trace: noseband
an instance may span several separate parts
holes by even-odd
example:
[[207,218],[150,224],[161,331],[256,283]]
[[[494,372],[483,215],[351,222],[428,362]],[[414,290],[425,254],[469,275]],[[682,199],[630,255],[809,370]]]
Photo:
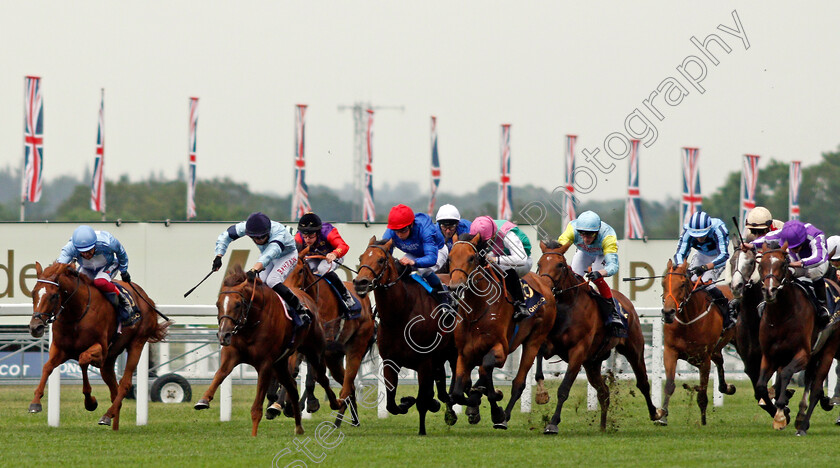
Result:
[[[568,288],[559,288],[558,285],[560,278],[555,280],[551,275],[544,273],[539,273],[539,269],[538,271],[539,276],[548,278],[551,282],[552,286],[552,292],[555,297],[556,298],[563,293],[568,292],[576,288],[589,284],[589,281],[585,279],[573,271],[571,272],[575,279],[581,282]],[[557,264],[558,267],[567,272],[569,271],[569,266],[565,261]],[[565,260],[565,255],[558,252],[544,252],[542,256],[551,255],[557,255],[561,257]]]
[[[64,303],[69,301],[78,290],[80,283],[80,277],[76,276],[76,286],[74,289],[64,301],[59,301],[53,311],[49,312],[34,312],[31,318],[39,318],[46,326],[56,321],[65,309]],[[58,293],[56,293],[60,299],[61,293],[61,287],[58,282],[44,279],[37,279],[35,283],[42,283],[54,285],[58,288]],[[87,313],[90,307],[91,300],[91,296],[88,285],[88,301],[82,314],[75,320],[73,322],[81,321]]]
[[[675,304],[677,304],[677,309],[675,313],[679,313],[683,311],[685,306],[693,294],[700,289],[700,286],[706,285],[702,281],[702,274],[689,290],[690,278],[687,273],[679,273],[674,271],[670,271],[665,274],[668,279],[667,297],[673,299]],[[688,292],[682,301],[678,301],[671,291],[672,291],[671,282],[671,275],[681,276],[687,280],[682,289],[688,289]]]
[[[762,281],[762,288],[766,291],[767,287],[764,287],[764,282],[768,279],[775,279],[779,284],[778,290],[782,289],[788,282],[790,275],[788,268],[790,263],[790,260],[787,254],[785,254],[783,264],[781,268],[782,276],[780,277],[771,272],[770,272],[763,276]],[[765,253],[778,252],[782,251],[777,249],[765,252]],[[772,262],[771,264],[771,271],[772,269]]]
[[221,322],[225,319],[229,319],[234,323],[234,327],[231,333],[232,335],[236,335],[239,331],[247,325],[250,326],[256,326],[261,322],[257,322],[253,324],[248,324],[249,313],[253,303],[253,299],[256,288],[256,284],[254,284],[254,290],[250,299],[246,297],[242,291],[232,290],[224,290],[219,293],[220,295],[227,294],[238,294],[243,299],[237,303],[239,304],[243,304],[245,308],[245,312],[238,317],[234,317],[230,315],[225,314],[217,318],[220,326],[221,326]]
[[[411,270],[407,266],[397,277],[395,280],[386,284],[379,283],[390,265],[385,265],[379,273],[372,267],[366,264],[362,264],[357,271],[361,272],[365,268],[369,269],[374,276],[374,278],[371,282],[369,291],[379,288],[388,289],[398,283],[402,278],[406,271]],[[379,245],[371,245],[368,247],[374,247],[380,249],[385,254],[386,262],[390,256],[389,252],[383,247]]]

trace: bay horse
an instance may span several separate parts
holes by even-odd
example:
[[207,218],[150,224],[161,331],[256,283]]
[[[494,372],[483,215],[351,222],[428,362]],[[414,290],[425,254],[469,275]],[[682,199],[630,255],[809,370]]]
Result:
[[[295,422],[295,434],[303,434],[297,389],[289,371],[288,357],[299,351],[303,353],[325,391],[333,410],[341,410],[341,405],[330,388],[326,375],[323,355],[325,344],[324,334],[319,322],[315,320],[309,325],[296,330],[279,295],[257,278],[249,280],[238,264],[223,281],[224,288],[219,294],[217,302],[219,328],[218,335],[221,351],[220,367],[216,372],[210,386],[195,406],[196,410],[207,409],[218,387],[237,365],[242,363],[252,365],[258,372],[257,392],[251,408],[252,436],[256,436],[262,414],[263,402],[272,379],[276,377],[291,395]],[[299,290],[291,289],[310,310],[316,310],[310,298]]]
[[786,241],[780,248],[772,248],[767,245],[763,246],[759,270],[762,281],[762,293],[766,303],[759,329],[759,337],[762,353],[759,377],[755,390],[756,397],[770,401],[767,385],[770,376],[776,370],[775,401],[776,410],[772,428],[779,430],[784,429],[790,421],[788,403],[790,396],[786,391],[793,375],[798,371],[805,370],[805,386],[795,423],[798,436],[806,435],[810,425],[810,417],[818,401],[826,412],[832,408],[823,390],[823,384],[835,356],[840,348],[840,336],[834,331],[826,330],[830,335],[822,348],[812,355],[812,348],[819,334],[814,324],[815,316],[814,306],[803,289],[795,284],[789,267],[790,259],[787,253],[788,245]]
[[[123,328],[121,333],[117,335],[118,319],[113,306],[93,284],[92,280],[68,264],[54,263],[43,270],[40,263],[36,262],[37,282],[32,291],[34,313],[29,325],[30,334],[36,338],[42,337],[48,324],[52,324],[53,341],[50,346],[48,359],[43,367],[41,379],[29,407],[30,414],[42,411],[41,401],[48,376],[61,364],[72,359],[78,360],[82,373],[85,410],[94,411],[98,405],[96,398],[92,396],[87,370],[90,365],[100,368],[101,377],[109,389],[112,404],[99,421],[99,425],[110,425],[114,431],[118,431],[122,402],[132,385],[132,377],[145,344],[158,342],[166,338],[169,321],[158,323],[154,303],[140,286],[133,283],[119,282],[129,287],[134,300],[141,311],[141,319],[132,326]],[[127,351],[125,370],[118,385],[115,370],[115,361],[123,351]]]
[[[344,282],[347,290],[361,306],[358,319],[346,320],[340,315],[339,300],[324,278],[315,275],[309,267],[306,260],[326,258],[322,256],[308,256],[309,250],[308,246],[299,252],[299,261],[284,282],[289,287],[300,289],[312,297],[318,310],[318,319],[323,327],[326,338],[326,347],[325,356],[326,364],[335,380],[343,383],[339,399],[346,403],[336,418],[335,425],[340,427],[347,404],[351,405],[351,423],[358,427],[355,380],[364,357],[372,345],[375,326],[372,316],[370,299],[359,297],[352,289],[350,282]],[[313,412],[320,406],[314,396],[314,375],[310,371],[307,376],[305,393],[308,395],[307,408]],[[346,369],[344,362],[346,356]]]
[[[433,397],[436,382],[438,398],[447,405],[445,420],[449,426],[458,421],[445,387],[445,363],[449,362],[451,368],[455,369],[457,354],[455,349],[450,315],[417,283],[407,278],[411,268],[398,265],[392,254],[393,240],[378,241],[374,235],[365,251],[361,254],[359,271],[353,282],[357,293],[361,298],[373,292],[380,321],[376,339],[383,362],[383,375],[386,387],[387,409],[391,414],[405,414],[416,403],[419,416],[419,435],[426,435],[425,421],[427,412],[438,412],[441,404]],[[404,367],[417,371],[418,391],[417,397],[403,397],[398,405],[395,401],[400,370]]]
[[[456,234],[449,255],[450,286],[459,297],[457,310],[458,314],[454,335],[458,356],[451,397],[455,402],[472,407],[479,406],[482,394],[486,395],[491,407],[491,417],[496,429],[506,429],[514,405],[519,399],[525,387],[525,380],[539,351],[554,323],[556,314],[554,300],[550,289],[534,273],[529,273],[524,277],[531,289],[545,297],[545,302],[537,307],[531,316],[517,323],[512,320],[514,309],[505,286],[504,273],[498,266],[488,263],[484,254],[487,250],[487,243],[480,240],[477,234],[459,241]],[[493,367],[502,368],[509,354],[519,347],[523,347],[517,373],[512,383],[510,398],[504,412],[497,403],[502,397],[502,393],[493,387]],[[474,387],[468,389],[470,372],[479,365],[479,379]],[[469,390],[469,398],[463,396]]]
[[[639,318],[631,302],[620,292],[613,290],[612,294],[617,298],[627,315],[628,333],[626,338],[613,337],[609,335],[599,310],[597,301],[587,282],[572,270],[564,257],[571,244],[562,245],[555,241],[546,242],[540,241],[542,255],[538,262],[538,274],[550,284],[552,295],[556,302],[557,317],[540,355],[547,358],[556,355],[568,363],[564,378],[557,391],[557,402],[554,414],[544,429],[544,434],[551,435],[558,434],[562,408],[582,366],[585,370],[588,381],[596,389],[601,410],[600,429],[605,431],[610,400],[609,390],[601,374],[601,366],[613,348],[627,359],[636,377],[636,385],[645,399],[650,419],[655,420],[659,416],[650,396],[650,386],[644,360],[644,339]],[[541,378],[538,382],[538,391],[545,387]],[[542,377],[540,368],[538,377]]]
[[[665,322],[663,329],[664,339],[664,364],[666,376],[664,403],[655,422],[663,426],[667,425],[669,401],[675,390],[675,380],[677,360],[681,359],[698,368],[701,383],[693,388],[697,393],[697,402],[701,415],[701,424],[706,426],[706,412],[708,404],[708,395],[707,390],[712,361],[716,365],[719,381],[718,390],[727,395],[733,395],[736,390],[735,386],[726,383],[725,378],[722,350],[735,336],[735,327],[723,332],[723,316],[716,312],[717,306],[713,303],[709,294],[702,289],[708,285],[699,278],[692,284],[687,261],[675,266],[670,258],[662,280],[663,294],[663,305],[662,312]],[[728,286],[719,288],[728,299],[733,298]]]

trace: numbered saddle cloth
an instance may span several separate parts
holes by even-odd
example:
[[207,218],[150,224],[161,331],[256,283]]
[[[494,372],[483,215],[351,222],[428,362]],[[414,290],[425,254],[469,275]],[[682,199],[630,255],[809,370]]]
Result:
[[125,309],[122,305],[117,309],[118,317],[124,326],[130,326],[137,322],[141,317],[140,309],[128,289],[122,285],[117,283],[114,283],[119,291],[120,295],[124,297],[129,305],[130,305],[129,310],[123,310]]

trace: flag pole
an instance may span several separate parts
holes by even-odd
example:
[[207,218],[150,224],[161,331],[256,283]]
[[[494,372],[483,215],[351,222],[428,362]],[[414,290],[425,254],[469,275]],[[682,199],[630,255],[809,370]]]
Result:
[[26,138],[25,140],[26,131],[26,77],[24,83],[24,117],[25,115],[24,124],[24,143],[22,153],[23,158],[21,174],[21,191],[20,214],[20,222],[24,222],[25,218],[25,207],[26,185]]

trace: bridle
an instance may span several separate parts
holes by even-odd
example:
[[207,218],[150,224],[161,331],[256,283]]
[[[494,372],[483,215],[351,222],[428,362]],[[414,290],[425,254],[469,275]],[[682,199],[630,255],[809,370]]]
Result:
[[[410,271],[410,268],[405,268],[402,272],[398,274],[395,280],[386,284],[381,284],[380,282],[385,273],[391,266],[390,264],[384,266],[378,274],[374,268],[366,264],[362,264],[359,268],[359,273],[365,268],[369,269],[374,276],[374,278],[371,282],[369,287],[368,292],[378,288],[389,289],[400,281],[404,275],[406,271]],[[376,248],[380,250],[384,253],[386,261],[387,262],[390,255],[388,251],[382,246],[373,244],[368,246]]]
[[[764,254],[780,252],[784,253],[784,259],[781,270],[783,272],[781,277],[778,276],[771,271],[762,277],[762,289],[766,290],[767,289],[764,284],[767,279],[775,279],[779,284],[777,291],[782,289],[789,281],[788,281],[791,276],[788,269],[790,263],[790,259],[786,253],[780,249],[774,249],[763,252]],[[772,271],[772,261],[770,267]]]
[[[546,273],[540,273],[538,268],[539,276],[548,278],[551,282],[552,286],[552,292],[555,298],[564,293],[585,285],[589,285],[589,281],[585,279],[573,271],[570,272],[576,280],[580,281],[580,282],[568,288],[559,288],[558,285],[560,278],[555,280],[552,276]],[[558,252],[544,252],[542,256],[555,255],[562,257],[564,261],[557,264],[557,267],[562,269],[567,275],[570,270],[568,264],[565,262],[565,255]]]
[[256,279],[255,277],[252,293],[250,298],[247,298],[243,292],[238,290],[224,290],[219,293],[220,296],[224,294],[237,294],[243,299],[236,304],[238,305],[242,305],[245,309],[244,313],[239,314],[239,317],[235,317],[225,314],[218,317],[218,322],[220,326],[222,321],[225,319],[229,319],[234,323],[234,327],[230,334],[235,335],[246,326],[254,327],[260,323],[259,321],[253,324],[248,324],[249,313],[253,304],[253,300],[256,290]]
[[[688,274],[684,272],[669,271],[665,275],[667,279],[667,285],[665,299],[671,298],[677,306],[676,315],[682,312],[693,294],[698,291],[701,287],[707,285],[702,280],[702,275],[698,277],[697,281],[691,286],[689,286],[691,282]],[[672,292],[673,289],[671,280],[673,276],[680,276],[686,279],[686,283],[683,284],[682,289],[686,291],[685,296],[682,301],[678,301]]]
[[[51,312],[34,312],[32,318],[38,318],[46,325],[51,324],[57,320],[65,309],[64,303],[68,302],[75,294],[77,292],[80,285],[80,277],[76,275],[76,286],[64,301],[59,300]],[[38,278],[35,283],[41,283],[50,284],[56,286],[58,290],[55,294],[60,299],[62,290],[60,284],[56,281]],[[71,322],[81,321],[90,309],[91,299],[90,288],[88,284],[88,301],[82,314],[76,319]]]

